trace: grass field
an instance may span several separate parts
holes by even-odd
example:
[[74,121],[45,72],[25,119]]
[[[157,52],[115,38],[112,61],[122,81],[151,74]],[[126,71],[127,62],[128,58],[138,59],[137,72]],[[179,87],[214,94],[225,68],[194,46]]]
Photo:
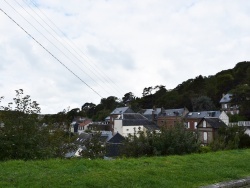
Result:
[[178,156],[156,157],[132,159],[102,160],[73,159],[67,160],[54,159],[42,161],[12,161],[0,162],[0,187],[88,187],[146,187],[198,187],[218,182],[250,176],[250,149],[246,150],[237,150],[200,154],[194,154],[182,156]]

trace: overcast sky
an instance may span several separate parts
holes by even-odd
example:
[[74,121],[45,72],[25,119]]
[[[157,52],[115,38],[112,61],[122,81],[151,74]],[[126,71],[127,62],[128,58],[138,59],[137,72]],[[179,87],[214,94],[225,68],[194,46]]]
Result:
[[115,0],[7,0],[0,0],[0,29],[0,96],[6,96],[2,104],[10,102],[15,95],[15,90],[22,88],[31,98],[39,103],[43,113],[57,113],[64,109],[81,107],[86,102],[100,103],[101,98],[112,96],[122,98],[126,92],[133,92],[137,97],[141,97],[143,89],[150,86],[163,85],[168,89],[172,89],[182,82],[200,75],[206,76],[213,75],[220,71],[233,68],[237,62],[250,60],[250,1],[246,0]]

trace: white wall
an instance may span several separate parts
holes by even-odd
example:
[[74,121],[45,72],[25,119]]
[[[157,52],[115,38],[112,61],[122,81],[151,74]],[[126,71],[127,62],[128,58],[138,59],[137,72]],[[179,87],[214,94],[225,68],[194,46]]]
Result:
[[114,134],[118,132],[119,132],[119,134],[123,135],[122,122],[123,121],[119,119],[115,119],[114,122]]
[[248,127],[245,132],[246,135],[247,133],[250,137],[250,129]]
[[124,126],[122,127],[123,131],[123,134],[122,135],[126,137],[130,134],[133,135],[136,130],[136,136],[139,136],[138,132],[140,131],[144,131],[144,129],[143,125],[134,125],[136,126],[131,125],[129,126]]
[[219,117],[219,119],[220,119],[227,125],[229,125],[229,118],[227,114],[223,111],[222,111]]

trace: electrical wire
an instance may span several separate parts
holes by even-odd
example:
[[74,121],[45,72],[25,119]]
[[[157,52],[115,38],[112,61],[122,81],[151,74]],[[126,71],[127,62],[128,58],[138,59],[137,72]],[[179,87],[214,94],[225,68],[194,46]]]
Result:
[[[102,87],[102,89],[108,93],[106,89],[104,88],[99,84],[87,73],[80,67],[68,56],[60,49],[53,43],[42,33],[23,16],[12,6],[7,2],[5,1],[7,0],[3,0],[18,14],[28,23],[39,33],[51,44],[58,50],[69,60],[75,65],[84,73],[94,82],[101,87]],[[29,14],[26,10],[25,11]],[[55,38],[54,35],[53,37]]]
[[20,25],[10,16],[1,8],[0,9],[12,22],[13,22],[21,29],[30,37],[39,45],[48,53],[63,66],[76,77],[83,83],[88,87],[100,97],[103,98],[102,96],[89,85],[83,80],[75,73],[69,68],[61,61],[53,54],[46,48],[37,40],[28,32]]
[[[56,38],[56,36],[47,29],[33,16],[19,3],[15,0],[14,0],[24,11],[30,15],[30,17],[31,17],[44,29],[58,42],[59,42],[62,47],[66,50],[79,62],[86,68],[97,78],[99,77],[101,81],[104,83],[105,83],[102,78],[100,78],[93,70],[88,68],[75,54],[72,54],[74,53],[67,48],[69,47],[65,47],[65,45],[60,41]],[[43,20],[27,3],[26,6],[27,4],[30,8],[30,10],[32,10],[43,22],[44,23],[57,35],[57,34],[54,29],[49,26],[46,22],[46,21]],[[81,67],[77,65],[80,70],[81,70],[86,74],[87,73],[82,70],[83,69]],[[70,45],[65,39],[64,41],[69,45]],[[102,87],[102,89],[106,91],[108,93],[106,89]],[[90,77],[92,76],[87,75]],[[24,0],[23,1],[24,3]]]
[[[123,94],[119,91],[122,90],[119,86],[112,81],[103,71],[99,70],[99,68],[94,64],[93,60],[89,57],[80,49],[79,48],[75,43],[66,36],[63,31],[61,31],[59,27],[41,10],[34,1],[30,0],[29,2],[31,2],[43,16],[45,16],[50,23],[66,38],[67,38],[70,43],[69,43],[65,40],[66,43],[72,48],[75,53],[85,60],[87,64],[101,75],[103,75],[105,81],[109,83],[110,84],[112,84],[116,87],[112,87],[114,90],[115,88],[117,92],[121,94]],[[46,24],[47,25],[57,34],[57,33],[50,25],[45,22],[41,16],[40,16],[34,11]],[[83,56],[78,53],[72,46],[73,45],[82,55],[83,53]],[[33,8],[26,3],[32,10]],[[27,2],[27,0],[22,0],[25,1]],[[87,60],[84,59],[87,58]],[[87,62],[90,61],[90,63]],[[92,65],[93,63],[94,67]]]

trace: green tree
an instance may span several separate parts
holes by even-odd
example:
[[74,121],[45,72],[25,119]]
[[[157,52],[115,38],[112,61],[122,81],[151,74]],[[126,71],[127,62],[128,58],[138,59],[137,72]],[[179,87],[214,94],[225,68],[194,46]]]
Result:
[[[54,157],[62,157],[67,151],[69,149],[70,137],[67,137],[63,127],[59,128],[54,127],[55,124],[46,124],[38,119],[38,113],[40,113],[40,109],[39,105],[36,101],[32,101],[29,95],[23,95],[23,90],[16,90],[16,98],[13,99],[15,103],[11,103],[6,107],[2,106],[0,113],[0,140],[1,138],[0,147],[0,160],[17,159],[22,159],[26,160],[35,159],[44,159]],[[62,153],[62,148],[65,150]]]
[[84,104],[81,109],[83,114],[84,114],[89,118],[91,118],[95,115],[96,111],[96,105],[93,103],[88,103],[88,102]]
[[246,84],[242,85],[239,85],[234,89],[230,92],[233,94],[232,101],[232,103],[236,105],[239,105],[240,111],[240,115],[244,116],[248,120],[250,120],[250,86]]
[[133,93],[131,92],[129,92],[125,94],[122,98],[122,100],[123,104],[127,104],[129,102],[133,101],[135,97]]
[[153,87],[145,87],[142,94],[143,97],[147,96],[152,94]]
[[218,91],[220,96],[224,93],[226,93],[231,90],[234,84],[234,79],[232,75],[233,74],[224,74],[220,75],[216,77],[217,79],[217,91]]
[[95,159],[99,158],[103,158],[105,154],[106,150],[106,149],[103,142],[102,142],[100,138],[101,138],[101,132],[95,132],[97,133],[92,133],[92,137],[91,137],[83,142],[83,144],[85,148],[81,152],[81,156],[85,158]]
[[214,110],[216,109],[214,103],[213,105],[213,101],[211,100],[212,99],[206,96],[201,96],[197,98],[194,98],[192,101],[193,112],[194,111],[205,111]]
[[29,95],[23,96],[23,91],[23,89],[16,90],[16,98],[13,99],[15,106],[11,103],[9,103],[7,107],[1,107],[1,117],[0,121],[3,124],[0,135],[1,139],[0,149],[1,151],[1,160],[8,159],[31,159],[40,158],[43,154],[43,150],[38,149],[40,145],[40,140],[43,135],[37,133],[39,132],[39,128],[37,122],[37,115],[40,111],[40,107],[36,101],[31,101],[30,97]]
[[242,148],[246,146],[246,144],[244,141],[245,137],[246,139],[245,132],[245,128],[243,127],[237,126],[234,126],[230,127],[223,127],[219,129],[218,134],[215,138],[213,142],[209,145],[213,151],[221,150],[234,149]]

